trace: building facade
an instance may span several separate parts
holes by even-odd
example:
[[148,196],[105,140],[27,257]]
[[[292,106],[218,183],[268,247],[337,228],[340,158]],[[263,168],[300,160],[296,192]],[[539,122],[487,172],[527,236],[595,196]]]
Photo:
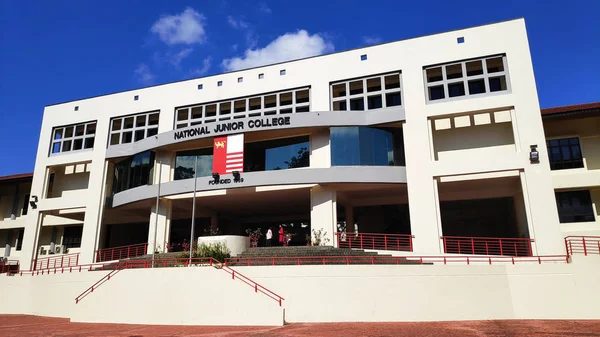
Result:
[[[396,250],[406,254],[432,255],[457,254],[515,255],[519,256],[565,254],[564,236],[574,233],[598,234],[598,214],[593,202],[598,202],[598,137],[598,114],[585,121],[574,121],[570,130],[552,113],[544,114],[546,126],[542,122],[524,20],[520,19],[272,65],[53,105],[45,107],[30,196],[36,207],[29,209],[19,238],[21,267],[28,270],[34,260],[49,251],[56,254],[79,253],[79,264],[98,261],[97,250],[146,243],[148,251],[173,251],[189,240],[193,211],[196,237],[206,235],[245,236],[248,230],[284,227],[300,245],[319,234],[322,244],[347,247],[373,239],[373,249]],[[555,153],[566,139],[574,159]],[[393,249],[387,238],[397,238]]]

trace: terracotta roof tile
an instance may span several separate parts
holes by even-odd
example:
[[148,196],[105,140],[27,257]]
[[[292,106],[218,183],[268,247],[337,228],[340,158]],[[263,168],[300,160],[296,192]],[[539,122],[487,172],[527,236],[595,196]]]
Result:
[[559,114],[584,112],[585,111],[595,109],[600,109],[600,102],[592,102],[594,103],[589,103],[572,105],[556,107],[541,109],[542,116]]
[[32,179],[33,175],[33,173],[24,173],[22,174],[17,174],[4,176],[0,176],[0,181],[6,181],[23,179],[30,178]]

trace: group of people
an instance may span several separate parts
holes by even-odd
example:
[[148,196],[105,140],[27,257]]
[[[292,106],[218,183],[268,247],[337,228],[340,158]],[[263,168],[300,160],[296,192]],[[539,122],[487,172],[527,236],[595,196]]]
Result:
[[[278,237],[278,242],[280,246],[283,246],[289,244],[289,239],[286,240],[285,235],[284,228],[280,225],[279,224]],[[269,247],[273,245],[273,234],[272,227],[269,227],[266,234],[266,246]]]

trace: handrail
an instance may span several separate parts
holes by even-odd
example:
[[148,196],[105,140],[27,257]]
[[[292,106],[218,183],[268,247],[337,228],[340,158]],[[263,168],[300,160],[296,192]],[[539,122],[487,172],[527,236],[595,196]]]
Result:
[[[85,269],[79,269],[79,271],[84,270],[94,270],[93,266],[100,267],[95,269],[107,270],[106,266],[114,265],[114,269],[80,294],[76,299],[76,304],[100,286],[109,280],[120,271],[124,269],[145,268],[150,268],[153,266],[157,268],[163,268],[175,266],[183,266],[187,267],[195,265],[199,265],[212,266],[218,269],[221,269],[231,275],[233,279],[237,279],[249,285],[254,288],[255,292],[260,292],[272,299],[276,301],[282,306],[282,301],[285,299],[263,286],[217,260],[209,257],[210,258],[195,258],[191,259],[191,264],[189,258],[174,258],[158,259],[153,262],[149,259],[141,260],[131,260],[119,262],[115,264],[104,264],[100,265],[96,264],[87,265]],[[23,271],[18,274],[23,275]],[[35,271],[31,274],[34,275]]]
[[443,263],[444,265],[454,263],[463,263],[469,265],[473,263],[497,264],[502,263],[507,264],[527,263],[560,262],[569,263],[568,256],[564,255],[529,256],[525,257],[505,256],[415,256],[410,255],[408,256],[306,256],[286,257],[282,256],[272,257],[230,258],[225,259],[225,265],[245,266],[265,266],[269,265],[273,266],[294,265],[340,265],[363,264],[372,265],[385,264],[394,265],[413,264],[421,265],[424,264]]
[[35,270],[41,270],[50,269],[58,267],[66,267],[77,266],[79,261],[79,253],[72,253],[70,254],[58,255],[35,259],[33,265]]
[[568,255],[581,254],[585,256],[593,254],[600,254],[600,236],[568,236],[564,238],[565,242],[565,245]]
[[101,249],[96,250],[95,259],[96,262],[100,262],[111,261],[141,256],[146,254],[147,252],[148,243],[142,243],[138,244],[128,245],[123,246],[113,247]]
[[398,234],[376,233],[348,232],[335,232],[339,248],[349,248],[364,249],[381,250],[404,251],[413,252],[413,240],[414,236],[410,234]]
[[524,257],[533,255],[531,243],[535,240],[528,238],[509,238],[487,237],[475,237],[453,236],[442,236],[444,248],[444,253],[470,254],[477,255],[498,255]]
[[19,260],[6,260],[5,262],[0,264],[0,274],[5,273],[9,275],[18,273],[20,269],[20,265]]

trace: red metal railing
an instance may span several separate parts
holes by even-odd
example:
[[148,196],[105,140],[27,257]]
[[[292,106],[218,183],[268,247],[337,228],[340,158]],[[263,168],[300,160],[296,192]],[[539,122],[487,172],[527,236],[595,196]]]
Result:
[[600,254],[600,236],[566,236],[565,239],[566,250],[569,255],[580,254],[586,255],[596,254]]
[[531,243],[534,239],[524,238],[503,238],[481,237],[469,237],[447,236],[442,236],[445,253],[467,254],[480,255],[500,255],[522,257],[533,256]]
[[412,240],[414,236],[409,234],[394,234],[372,233],[346,232],[337,232],[336,235],[339,248],[352,248],[363,249],[382,250],[405,251],[413,252],[413,244]]
[[225,260],[225,265],[239,266],[292,265],[344,265],[359,264],[374,265],[433,264],[465,264],[469,265],[474,263],[499,264],[535,263],[540,264],[544,262],[555,262],[568,263],[568,256],[564,255],[549,255],[547,256],[530,256],[526,257],[506,256],[405,256],[401,257],[387,256],[310,256],[288,257],[263,257],[241,258],[229,258]]
[[5,273],[11,274],[15,274],[19,272],[20,268],[20,265],[18,260],[6,260],[5,262],[1,263],[0,264],[0,274]]
[[123,246],[101,249],[96,251],[96,262],[112,261],[141,256],[146,254],[147,250],[148,243],[142,243],[138,244]]
[[[83,270],[111,270],[111,272],[104,276],[99,280],[79,295],[76,299],[76,304],[100,286],[111,279],[120,271],[124,269],[143,268],[150,268],[153,266],[157,268],[173,267],[177,266],[184,267],[190,266],[190,258],[173,258],[171,259],[161,259],[155,260],[153,265],[152,260],[134,260],[119,262],[115,264],[95,264],[83,266],[78,266],[80,272]],[[272,299],[278,302],[281,307],[284,298],[271,291],[265,287],[218,261],[212,258],[194,258],[191,262],[192,265],[209,266],[213,266],[226,272],[232,276],[232,279],[237,279],[252,287],[257,293],[260,292]],[[78,268],[67,268],[66,271],[69,272],[77,271]],[[65,272],[65,268],[59,268],[58,271]],[[28,272],[19,272],[20,276]],[[35,270],[31,275],[35,275]],[[57,270],[53,272],[56,274]]]
[[34,259],[34,270],[40,270],[56,268],[69,267],[78,265],[79,257],[79,253],[72,253],[74,254],[69,254],[52,256],[44,258]]

